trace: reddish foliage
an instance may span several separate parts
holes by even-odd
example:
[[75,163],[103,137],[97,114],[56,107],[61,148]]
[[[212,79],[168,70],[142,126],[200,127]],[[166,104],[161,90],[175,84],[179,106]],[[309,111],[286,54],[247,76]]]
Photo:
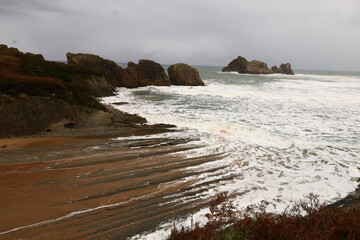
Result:
[[344,210],[327,208],[320,203],[316,195],[310,194],[306,200],[298,201],[292,206],[287,208],[283,213],[279,214],[271,213],[266,211],[267,207],[272,204],[265,201],[258,205],[252,205],[248,207],[242,212],[236,213],[233,206],[228,200],[225,194],[221,194],[210,205],[210,214],[207,215],[209,221],[203,228],[196,225],[193,229],[189,229],[173,230],[170,239],[175,240],[226,239],[240,239],[263,240],[267,239],[282,240],[294,239],[309,240],[335,240],[342,239],[355,240],[360,239],[360,210]]

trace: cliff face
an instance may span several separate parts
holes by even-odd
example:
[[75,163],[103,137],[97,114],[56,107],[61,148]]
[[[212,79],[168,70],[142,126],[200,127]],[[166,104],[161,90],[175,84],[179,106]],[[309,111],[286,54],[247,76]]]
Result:
[[96,137],[138,133],[142,132],[163,131],[169,126],[145,126],[146,119],[135,115],[124,113],[101,104],[95,96],[105,96],[111,94],[113,89],[121,85],[121,76],[123,69],[113,62],[94,55],[80,54],[81,55],[68,54],[69,64],[45,61],[41,55],[23,53],[14,48],[9,48],[4,45],[0,45],[0,110],[1,114],[0,123],[0,137],[17,137],[33,135],[40,136],[87,136]]
[[281,64],[279,69],[277,66],[273,66],[270,70],[268,67],[266,63],[260,61],[254,60],[249,62],[244,58],[240,56],[239,57],[231,61],[227,66],[222,69],[222,72],[237,72],[243,74],[271,74],[275,73],[288,74],[294,75],[294,73],[291,68],[291,66],[289,63],[285,64]]

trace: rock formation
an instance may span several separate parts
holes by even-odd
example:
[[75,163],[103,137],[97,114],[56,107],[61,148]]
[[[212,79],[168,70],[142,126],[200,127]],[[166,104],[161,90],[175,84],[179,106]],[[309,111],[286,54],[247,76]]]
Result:
[[247,67],[248,61],[244,58],[240,56],[239,57],[231,61],[227,66],[222,69],[222,72],[230,72],[232,71],[240,73],[248,73],[247,71]]
[[291,68],[291,66],[289,63],[285,64],[281,64],[279,69],[277,66],[273,66],[270,70],[268,67],[266,63],[255,60],[249,62],[244,58],[240,56],[239,57],[231,61],[227,66],[222,69],[222,72],[230,72],[232,71],[244,74],[270,74],[277,73],[294,75],[294,73]]
[[286,63],[285,65],[284,63],[280,65],[280,67],[279,69],[276,65],[271,68],[274,73],[284,74],[289,75],[295,75],[295,74],[292,69],[290,63]]
[[130,88],[140,87],[152,85],[157,86],[170,86],[170,80],[166,74],[164,69],[160,64],[155,62],[151,60],[145,60],[143,59],[138,61],[138,65],[132,62],[128,62],[128,66],[125,70],[123,74],[123,86]]
[[271,74],[273,73],[268,67],[266,63],[254,60],[250,62],[248,62],[247,67],[247,73],[254,74]]
[[96,96],[103,96],[110,95],[115,87],[121,86],[121,82],[123,69],[113,62],[90,54],[67,54],[70,64],[46,61],[40,54],[23,53],[14,48],[9,48],[5,45],[0,45],[0,110],[2,114],[0,120],[0,137],[6,138],[11,137],[31,136],[72,137],[114,137],[123,135],[148,134],[169,131],[170,125],[146,125],[146,119],[138,116],[125,113],[101,104]]
[[254,60],[254,61],[249,62],[244,58],[240,56],[239,57],[230,62],[227,67],[223,67],[222,72],[228,72],[235,71],[239,73],[248,74],[271,74],[273,73],[268,67],[266,63]]
[[99,71],[101,76],[92,76],[88,85],[93,91],[95,96],[105,96],[111,94],[115,89],[117,87],[123,86],[122,79],[123,72],[124,70],[114,62],[110,60],[104,59],[96,55],[90,54],[79,53],[75,54],[70,52],[66,54],[69,65],[74,65],[86,68],[92,68]]
[[196,69],[186,64],[182,63],[177,63],[179,64],[174,64],[169,67],[167,71],[168,71],[168,73],[171,84],[176,85],[200,86],[201,86],[205,85]]
[[280,73],[280,69],[275,65],[276,66],[272,66],[271,69],[274,73]]

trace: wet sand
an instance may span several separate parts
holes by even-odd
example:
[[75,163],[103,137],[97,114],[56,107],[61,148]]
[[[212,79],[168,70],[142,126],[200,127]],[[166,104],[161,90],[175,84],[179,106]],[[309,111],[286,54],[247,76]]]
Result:
[[95,141],[95,139],[85,138],[10,138],[8,139],[0,139],[0,151],[19,149],[26,149],[35,148],[43,146],[53,146],[60,145],[68,143],[76,143],[86,141]]
[[9,145],[0,152],[0,239],[124,239],[135,234],[154,229],[160,222],[170,220],[175,216],[182,216],[207,205],[209,199],[201,199],[195,194],[201,194],[202,188],[193,188],[194,184],[202,180],[199,176],[203,173],[214,171],[213,169],[190,170],[185,168],[199,165],[203,163],[220,159],[223,154],[217,154],[199,157],[186,157],[185,151],[204,147],[192,143],[190,139],[145,138],[125,141],[105,139],[65,139],[21,139],[1,140],[0,143]]

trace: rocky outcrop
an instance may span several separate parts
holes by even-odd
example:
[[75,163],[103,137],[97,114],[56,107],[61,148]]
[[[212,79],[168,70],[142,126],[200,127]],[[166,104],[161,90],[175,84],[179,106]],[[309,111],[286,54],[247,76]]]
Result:
[[270,70],[268,67],[266,63],[260,61],[254,60],[249,62],[244,58],[240,56],[239,57],[231,61],[227,66],[222,69],[222,72],[237,72],[243,74],[271,74],[275,73],[288,74],[294,75],[294,73],[291,68],[291,66],[289,63],[285,64],[281,64],[279,69],[277,66],[273,66]]
[[345,197],[341,199],[336,202],[329,205],[327,207],[331,208],[350,209],[360,210],[360,178],[358,178],[357,183],[358,181],[358,185],[356,189],[352,192],[351,192]]
[[280,69],[275,65],[276,66],[272,66],[271,69],[273,72],[274,73],[280,73]]
[[252,74],[271,74],[273,73],[272,70],[269,69],[266,63],[254,60],[250,62],[248,62],[247,67],[247,73]]
[[[1,114],[0,123],[0,137],[7,138],[12,137],[31,136],[72,137],[110,137],[158,133],[167,131],[174,126],[166,125],[146,125],[146,119],[138,116],[122,112],[104,105],[95,96],[104,96],[111,95],[115,87],[124,86],[122,79],[125,71],[114,62],[92,54],[67,54],[69,64],[47,61],[40,55],[28,53],[23,53],[14,48],[9,48],[5,45],[0,45],[0,110]],[[169,81],[163,69],[159,64],[140,61],[135,67],[136,77],[140,79],[139,84],[144,85],[149,82],[153,84],[161,84],[164,79]]]
[[151,60],[145,60],[143,59],[138,61],[138,65],[132,62],[128,62],[128,66],[125,70],[123,76],[123,85],[129,88],[142,87],[151,85],[158,86],[170,86],[170,80],[166,74],[164,69],[160,64],[155,62]]
[[272,67],[272,71],[275,73],[290,75],[295,75],[295,74],[292,69],[290,63],[285,63],[287,64],[282,63],[284,64],[281,64],[279,68],[276,65]]
[[233,72],[244,73],[248,73],[247,71],[247,67],[248,61],[244,58],[240,56],[230,62],[227,66],[222,69],[222,72]]
[[222,68],[222,72],[229,72],[233,71],[244,74],[272,74],[273,72],[268,67],[266,63],[254,60],[250,62],[249,62],[244,58],[240,56],[239,57],[230,62],[227,67]]
[[47,97],[16,97],[5,95],[0,95],[0,109],[2,116],[0,119],[0,138],[21,137],[25,136],[58,137],[87,137],[91,138],[106,137],[112,137],[149,134],[166,132],[175,126],[162,124],[146,125],[146,119],[137,115],[125,113],[107,106],[102,110],[86,107]]
[[117,86],[118,87],[123,86],[122,80],[123,72],[123,68],[119,66],[114,62],[110,60],[104,59],[96,55],[90,54],[79,53],[75,54],[70,52],[66,54],[68,63],[70,65],[74,65],[86,68],[91,68],[97,70],[101,73],[100,76],[93,75],[90,79],[88,86],[93,91],[94,95],[99,97],[104,96],[111,95]]
[[174,64],[172,65],[167,69],[169,77],[171,84],[176,85],[199,86],[203,86],[205,85],[201,78],[200,77],[199,72],[194,68],[186,64],[182,63],[177,63],[179,64]]

